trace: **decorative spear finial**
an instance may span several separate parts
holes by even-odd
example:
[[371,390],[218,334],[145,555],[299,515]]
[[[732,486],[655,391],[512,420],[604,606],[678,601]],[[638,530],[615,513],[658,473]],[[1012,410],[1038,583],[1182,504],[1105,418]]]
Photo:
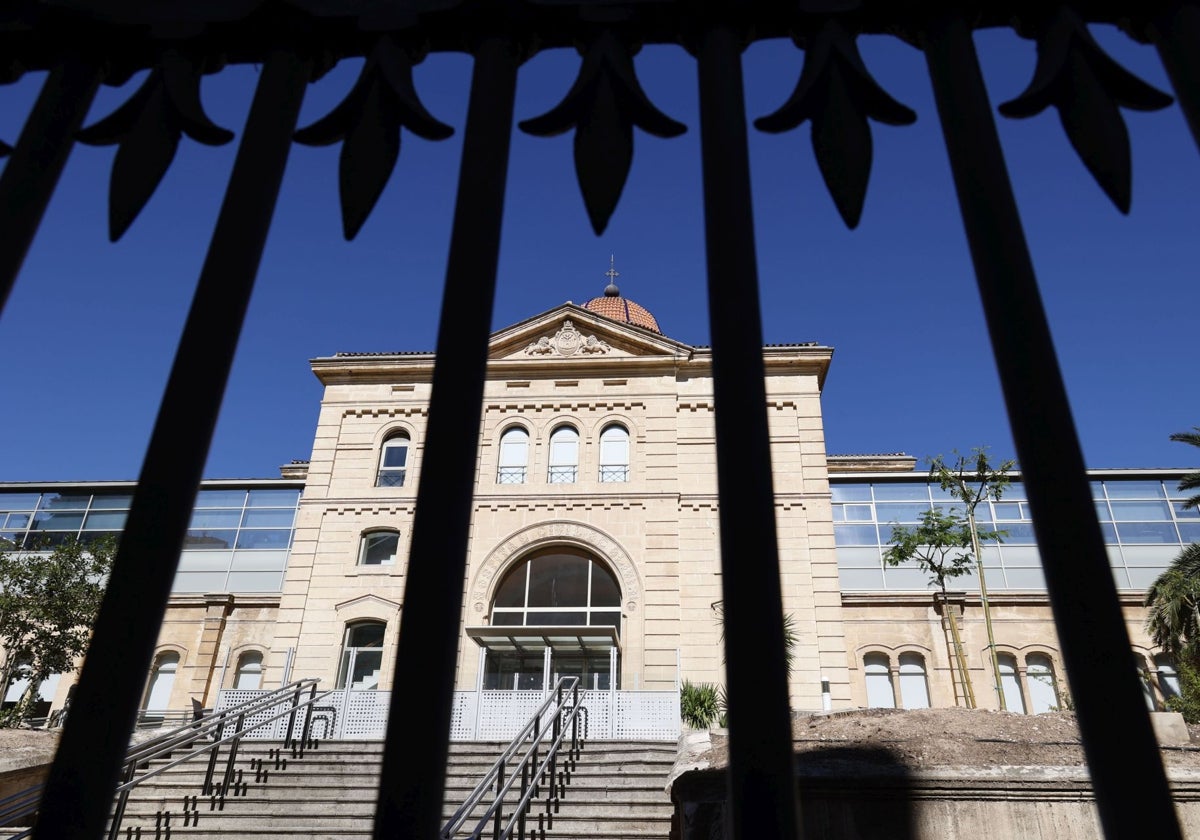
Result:
[[610,269],[604,274],[609,278],[609,282],[604,291],[605,297],[619,297],[620,293],[615,281],[619,274],[615,269],[615,256],[610,254]]

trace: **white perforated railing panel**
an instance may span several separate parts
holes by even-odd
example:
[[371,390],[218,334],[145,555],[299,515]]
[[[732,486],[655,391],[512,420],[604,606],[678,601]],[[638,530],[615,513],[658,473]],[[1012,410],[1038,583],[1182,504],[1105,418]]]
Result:
[[[585,691],[580,693],[581,702],[587,710],[586,737],[592,740],[621,739],[675,740],[680,732],[679,703],[678,693],[673,691]],[[546,699],[541,691],[461,691],[455,693],[451,713],[451,739],[457,741],[476,740],[508,740],[514,736]],[[347,700],[345,691],[332,691],[316,704],[310,732],[316,738],[382,738],[386,733],[390,691],[351,691]],[[215,709],[220,711],[270,692],[263,690],[226,690],[220,692]],[[286,717],[247,736],[253,738],[282,740],[288,723]],[[247,726],[289,709],[292,701],[289,696],[247,718]],[[304,716],[298,715],[294,735],[300,736]],[[478,714],[478,732],[475,726]]]
[[475,740],[475,722],[477,706],[477,692],[455,691],[453,698],[453,703],[451,713],[451,740],[460,741]]
[[674,691],[615,692],[616,704],[615,717],[612,737],[616,739],[642,739],[675,740],[680,732],[680,715],[679,694]]

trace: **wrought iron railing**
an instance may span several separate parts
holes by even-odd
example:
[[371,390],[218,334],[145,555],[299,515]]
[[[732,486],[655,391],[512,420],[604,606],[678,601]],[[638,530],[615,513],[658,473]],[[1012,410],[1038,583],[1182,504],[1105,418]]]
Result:
[[[316,744],[311,734],[314,708],[329,692],[317,693],[318,680],[312,678],[298,681],[225,709],[208,712],[190,722],[131,747],[125,755],[110,817],[105,833],[108,840],[118,840],[128,801],[135,788],[177,765],[198,759],[206,762],[206,771],[197,795],[210,797],[222,807],[239,774],[237,760],[242,741],[265,728],[278,728],[277,724],[283,723],[281,751],[290,751],[293,758],[300,758]],[[42,801],[45,785],[37,785],[0,801],[0,825],[11,824],[24,818],[32,819],[49,804]],[[27,828],[9,836],[7,840],[19,840],[34,832]]]
[[[1111,23],[1157,50],[1194,136],[1200,141],[1200,6],[1191,0],[1079,0],[1073,4],[1019,0],[674,1],[670,0],[231,0],[221,3],[145,3],[134,0],[9,0],[0,19],[1,81],[35,70],[50,71],[0,178],[0,301],[7,298],[76,138],[122,146],[110,200],[112,237],[122,236],[161,181],[181,135],[216,145],[234,136],[206,119],[199,95],[201,78],[230,62],[261,65],[255,95],[158,415],[75,700],[47,786],[40,840],[98,837],[115,789],[293,139],[310,144],[339,142],[356,175],[341,184],[346,236],[355,236],[393,171],[401,126],[432,140],[451,133],[420,104],[410,70],[429,51],[468,51],[474,58],[444,297],[415,516],[395,674],[421,674],[421,692],[395,692],[375,829],[377,837],[432,837],[439,823],[438,785],[446,760],[482,401],[518,68],[538,50],[576,45],[583,56],[579,80],[560,107],[520,127],[539,136],[575,129],[576,168],[591,225],[602,231],[617,203],[632,160],[632,128],[667,138],[685,130],[652,105],[638,83],[632,57],[642,43],[683,44],[697,61],[728,673],[731,823],[737,836],[796,838],[779,577],[741,53],[754,40],[791,37],[805,53],[805,67],[792,100],[756,127],[781,132],[811,119],[818,163],[843,220],[857,225],[872,158],[868,119],[899,125],[915,118],[873,80],[855,45],[863,33],[897,36],[924,53],[1020,462],[1104,831],[1111,837],[1180,835],[1137,677],[1124,663],[1129,644],[1083,467],[1083,459],[973,40],[976,29],[1012,26],[1038,42],[1039,58],[1030,90],[1001,109],[1016,118],[1057,107],[1073,146],[1119,208],[1129,206],[1130,154],[1120,107],[1152,109],[1170,101],[1116,64],[1090,36],[1088,24]],[[333,62],[366,56],[358,86],[334,114],[297,134],[298,111],[308,84]],[[98,87],[150,69],[139,93],[109,118],[79,133]],[[137,153],[146,125],[158,131],[154,154]]]
[[[118,840],[126,806],[133,789],[179,764],[204,757],[208,766],[198,795],[212,797],[221,808],[240,774],[236,764],[240,748],[247,735],[286,720],[282,748],[298,759],[316,744],[311,737],[314,707],[328,692],[317,694],[319,680],[308,678],[280,688],[266,695],[211,714],[150,744],[131,749],[127,756],[122,780],[116,790],[116,799],[108,832],[108,840]],[[155,760],[170,757],[167,761],[139,775],[139,770]],[[225,748],[224,765],[220,766],[222,748]],[[182,755],[175,755],[179,750],[188,750]]]
[[[587,710],[579,700],[579,677],[564,677],[559,679],[551,693],[506,747],[443,827],[439,836],[443,840],[453,840],[464,826],[473,821],[466,835],[474,840],[489,834],[493,840],[505,840],[513,836],[525,840],[529,815],[534,801],[546,790],[545,809],[537,814],[538,827],[533,836],[544,836],[553,826],[553,816],[564,796],[587,736]],[[475,812],[490,794],[492,799],[480,815]],[[514,803],[509,800],[514,791],[520,795]],[[582,717],[583,733],[579,732]]]

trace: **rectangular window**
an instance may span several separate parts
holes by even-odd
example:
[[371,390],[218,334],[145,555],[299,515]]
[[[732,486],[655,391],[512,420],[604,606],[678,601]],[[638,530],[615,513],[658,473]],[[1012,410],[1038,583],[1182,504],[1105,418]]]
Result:
[[1165,497],[1163,486],[1160,481],[1118,481],[1111,480],[1104,482],[1109,499],[1159,499]]
[[874,496],[877,501],[928,501],[930,498],[928,484],[923,483],[891,483],[874,485]]
[[875,525],[835,525],[835,540],[837,545],[879,545]]

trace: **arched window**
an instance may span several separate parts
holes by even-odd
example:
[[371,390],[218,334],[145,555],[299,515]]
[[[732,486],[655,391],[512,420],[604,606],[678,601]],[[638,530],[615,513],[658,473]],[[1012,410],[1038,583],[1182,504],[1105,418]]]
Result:
[[[603,563],[586,551],[570,547],[558,546],[535,551],[508,571],[498,585],[491,609],[492,625],[517,625],[534,627],[609,626],[620,632],[621,592],[616,578]],[[579,676],[583,687],[603,690],[620,685],[616,646],[602,634],[592,630],[591,641],[581,645],[578,640],[583,631],[545,634],[533,632],[515,648],[488,650],[483,683],[485,689],[544,690],[544,668],[551,684],[558,676]]]
[[255,690],[261,688],[263,655],[257,651],[247,651],[238,658],[233,687],[234,689]]
[[606,427],[600,435],[599,482],[626,482],[629,478],[629,433],[622,425],[614,424]]
[[368,690],[378,690],[382,663],[383,643],[386,624],[382,622],[366,621],[346,626],[342,653],[336,685],[337,689]]
[[878,653],[871,653],[864,656],[864,671],[867,694],[867,705],[872,708],[894,708],[896,704],[894,691],[889,672],[889,660],[886,654]]
[[516,425],[506,430],[500,438],[499,463],[497,477],[497,484],[521,484],[525,482],[528,462],[529,436],[526,430]]
[[368,532],[363,534],[360,547],[359,564],[364,566],[377,565],[391,565],[395,563],[399,542],[399,534],[394,531],[381,530]]
[[407,433],[401,432],[387,439],[384,444],[381,453],[376,483],[377,487],[400,487],[404,485],[410,444],[410,439]]
[[151,710],[163,710],[168,709],[180,658],[178,652],[168,651],[158,656],[151,674],[142,709]]
[[923,709],[931,707],[924,659],[921,654],[913,652],[900,653],[899,660],[899,673],[900,695],[905,709]]
[[[1033,653],[1026,657],[1026,673],[1031,711],[1034,714],[1059,710],[1060,705],[1056,680],[1052,661],[1050,657],[1044,654]],[[1011,702],[1008,707],[1013,708]]]
[[579,443],[579,433],[571,426],[560,426],[552,432],[550,439],[550,447],[548,479],[549,483],[575,483],[577,475]]
[[1006,709],[1012,712],[1022,713],[1026,712],[1018,675],[1016,659],[1012,654],[1001,654],[997,655],[1001,684],[1003,691]]
[[1158,683],[1165,702],[1182,695],[1179,675],[1172,658],[1166,654],[1159,654],[1154,656],[1154,662],[1158,672]]
[[579,625],[588,626],[607,625],[620,628],[620,591],[616,578],[603,564],[583,550],[559,546],[535,552],[508,572],[497,588],[492,608],[492,625]]

